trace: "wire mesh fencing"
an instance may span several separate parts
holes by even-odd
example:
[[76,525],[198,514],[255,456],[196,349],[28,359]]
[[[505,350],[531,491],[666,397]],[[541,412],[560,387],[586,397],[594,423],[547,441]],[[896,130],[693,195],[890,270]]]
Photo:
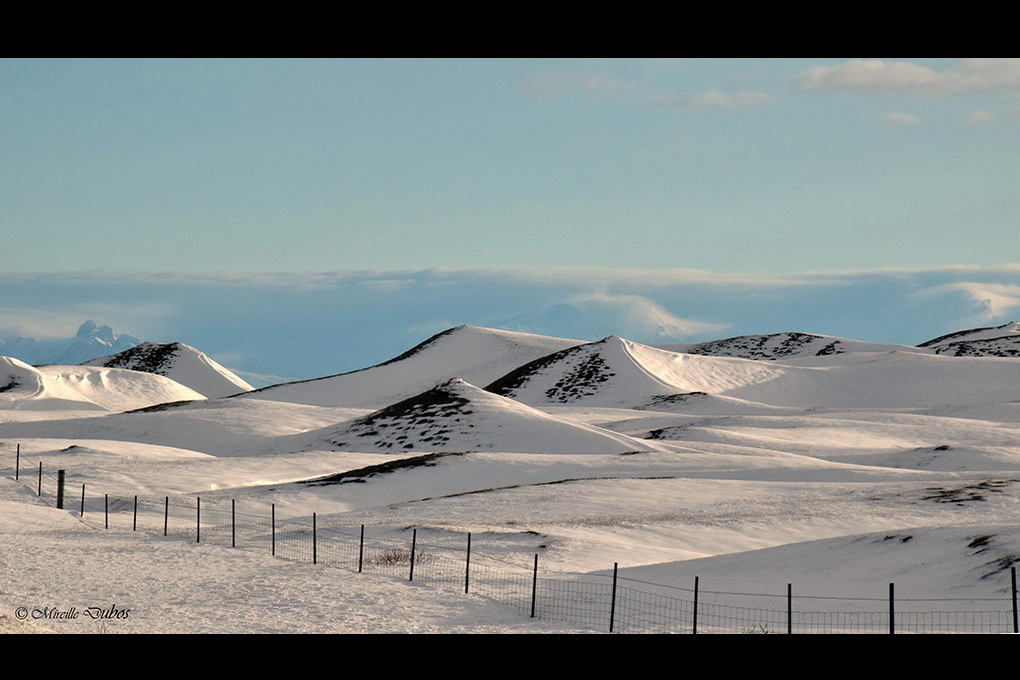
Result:
[[25,485],[44,502],[77,515],[91,528],[229,547],[299,561],[411,581],[444,590],[490,598],[530,617],[588,630],[624,633],[814,633],[819,634],[870,633],[1019,633],[1016,570],[1011,566],[1011,596],[980,599],[897,599],[890,583],[888,598],[855,598],[800,595],[794,599],[791,585],[785,594],[737,593],[701,589],[698,577],[689,588],[646,582],[619,576],[616,567],[604,574],[560,572],[541,567],[538,554],[510,553],[488,554],[471,546],[472,534],[445,534],[443,540],[429,540],[415,528],[349,526],[332,516],[278,517],[276,507],[240,510],[236,501],[192,495],[110,495],[70,481],[59,471],[45,470],[42,464],[19,456],[15,467],[4,472]]

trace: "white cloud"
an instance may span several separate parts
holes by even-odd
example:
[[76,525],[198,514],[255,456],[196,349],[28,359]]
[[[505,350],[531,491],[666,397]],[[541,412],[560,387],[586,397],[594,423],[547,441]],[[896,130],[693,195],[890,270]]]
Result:
[[753,91],[732,93],[716,91],[710,91],[692,97],[689,102],[693,108],[710,109],[739,109],[760,107],[772,103],[774,97],[766,93]]
[[969,59],[961,61],[955,68],[940,73],[926,66],[907,61],[853,60],[834,66],[816,66],[803,71],[796,79],[798,86],[809,91],[885,92],[904,91],[931,94],[949,94],[968,91],[1020,91],[1020,59]]
[[996,117],[993,112],[985,110],[975,111],[967,115],[967,121],[972,124],[979,125],[986,125],[994,123],[996,121]]
[[954,293],[961,293],[972,302],[976,322],[989,322],[1003,319],[1014,310],[1020,307],[1020,285],[1015,284],[961,281],[943,284],[919,291],[916,295],[925,297],[936,296],[944,296]]
[[895,111],[891,111],[877,118],[880,122],[898,125],[915,125],[921,123],[921,118],[914,114]]

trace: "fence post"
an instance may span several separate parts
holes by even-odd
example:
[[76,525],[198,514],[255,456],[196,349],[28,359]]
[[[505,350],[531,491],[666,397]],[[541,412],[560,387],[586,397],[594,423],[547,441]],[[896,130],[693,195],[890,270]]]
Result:
[[109,527],[109,512],[108,493],[104,495],[104,514],[105,528],[108,529]]
[[64,507],[64,496],[65,474],[65,470],[61,469],[58,472],[57,497],[57,503],[56,508],[62,510]]
[[200,543],[200,497],[196,497],[196,543]]
[[16,446],[16,477],[15,475],[16,482],[19,478],[20,468],[20,442]]
[[168,514],[169,500],[168,495],[165,499],[164,525],[164,536],[166,537],[168,534]]
[[787,633],[792,635],[792,584],[788,583],[787,596]]
[[232,499],[231,506],[231,527],[232,543],[232,547],[236,547],[236,530],[235,507],[235,499]]
[[894,620],[895,618],[894,595],[894,583],[889,583],[889,620],[890,618],[889,627],[889,633],[894,635],[895,629],[895,624]]
[[536,553],[534,557],[533,580],[532,587],[531,610],[531,618],[535,618],[537,583],[538,553]]
[[80,517],[83,517],[84,512],[85,496],[85,483],[83,483],[82,486],[81,502],[80,511]]
[[317,526],[316,513],[313,512],[313,518],[312,544],[313,564],[317,564]]
[[42,469],[43,467],[42,461],[40,461],[38,471],[38,485],[37,496],[41,496]]
[[1020,619],[1018,619],[1017,587],[1016,566],[1011,567],[1012,591],[1013,625],[1014,633],[1020,633]]
[[614,563],[611,603],[610,618],[609,632],[612,633],[614,628],[615,612],[615,604],[617,589],[617,585],[618,563]]
[[413,581],[414,565],[415,561],[416,543],[416,529],[413,529],[411,550],[410,559],[410,572],[409,581]]
[[272,539],[271,546],[271,555],[275,557],[276,551],[276,543],[275,520],[275,502],[271,506],[271,535]]
[[134,494],[133,511],[133,531],[137,531],[137,518],[138,496]]
[[466,555],[465,578],[465,594],[468,594],[469,586],[470,555],[471,553],[471,534],[472,533],[468,532],[467,537],[467,550]]
[[363,563],[364,543],[365,527],[362,523],[361,528],[360,536],[359,551],[358,572],[362,573]]
[[699,577],[696,576],[695,579],[694,593],[693,614],[693,624],[692,633],[697,634],[698,599],[699,591]]

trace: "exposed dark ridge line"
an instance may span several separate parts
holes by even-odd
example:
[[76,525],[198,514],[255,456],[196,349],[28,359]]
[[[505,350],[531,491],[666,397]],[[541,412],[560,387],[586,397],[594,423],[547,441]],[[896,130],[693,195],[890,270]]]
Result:
[[459,325],[436,334],[408,350],[393,358],[371,366],[321,377],[279,383],[259,388],[246,392],[242,392],[233,396],[248,395],[273,389],[277,387],[310,383],[358,373],[392,364],[406,359],[420,352],[440,339],[460,329],[466,328],[466,325]]
[[[957,337],[962,337],[973,333],[1001,328],[1003,326],[996,326],[994,327],[984,327],[950,333],[933,339],[917,345],[916,347],[921,348],[928,347],[934,344],[938,343]],[[1010,336],[1001,336],[1005,338]]]
[[123,413],[148,413],[164,411],[181,406],[198,402],[206,402],[210,400],[193,399],[191,400],[180,400],[160,403],[136,409],[120,412]]
[[465,455],[467,452],[438,452],[416,456],[364,467],[308,480],[300,480],[299,484],[323,486],[327,485],[351,483],[362,483],[369,477],[417,467],[430,467],[436,465],[436,461],[443,457]]
[[523,386],[527,379],[536,374],[542,369],[566,357],[607,341],[608,337],[600,341],[573,346],[531,361],[515,369],[483,388],[486,391],[502,396],[510,397],[515,390]]

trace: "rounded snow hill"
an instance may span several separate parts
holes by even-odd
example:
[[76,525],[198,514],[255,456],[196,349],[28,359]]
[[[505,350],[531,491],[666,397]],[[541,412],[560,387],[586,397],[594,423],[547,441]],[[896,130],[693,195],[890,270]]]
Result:
[[785,332],[773,334],[740,336],[719,340],[689,344],[655,345],[660,349],[680,353],[764,360],[785,360],[859,352],[915,351],[923,354],[926,350],[907,346],[871,343],[828,336],[795,332]]
[[1011,322],[1001,326],[975,329],[953,333],[922,343],[919,347],[931,349],[940,354],[955,356],[971,356],[1020,357],[1020,322]]
[[116,354],[87,361],[81,365],[128,369],[168,377],[210,398],[224,397],[253,390],[251,385],[197,349],[179,342],[161,344],[146,342]]
[[28,410],[93,410],[122,411],[145,407],[164,402],[205,399],[203,395],[169,378],[124,369],[83,366],[46,365],[35,368],[11,357],[0,357],[0,408]]
[[280,384],[259,389],[241,396],[311,405],[379,409],[426,391],[438,383],[457,377],[476,385],[487,384],[520,365],[565,348],[578,345],[580,341],[515,332],[467,326],[459,326],[433,336],[398,357],[374,366],[328,377]]
[[485,390],[534,406],[583,404],[587,406],[635,407],[663,396],[697,392],[716,394],[753,384],[770,381],[783,374],[783,368],[762,362],[676,353],[633,342],[614,336],[609,336],[603,340],[563,350],[520,367],[487,386]]
[[454,378],[416,396],[354,420],[299,436],[304,448],[369,452],[497,451],[501,452],[567,454],[615,454],[658,450],[657,445],[597,427],[552,416],[520,403],[485,391],[458,378]]

